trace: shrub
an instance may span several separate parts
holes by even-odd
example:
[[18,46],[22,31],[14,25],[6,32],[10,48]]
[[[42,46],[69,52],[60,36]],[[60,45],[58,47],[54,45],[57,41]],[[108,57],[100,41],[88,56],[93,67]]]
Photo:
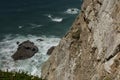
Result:
[[0,70],[0,80],[42,80],[42,79],[36,76],[28,75],[28,74],[24,72],[18,73],[20,72],[7,72],[9,71],[5,72],[4,72]]

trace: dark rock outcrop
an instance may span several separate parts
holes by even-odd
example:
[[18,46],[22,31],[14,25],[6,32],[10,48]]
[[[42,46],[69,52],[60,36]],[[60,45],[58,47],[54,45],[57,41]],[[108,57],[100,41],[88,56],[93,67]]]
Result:
[[51,55],[51,54],[55,48],[55,46],[53,46],[49,48],[47,52],[47,55]]
[[25,41],[18,45],[18,49],[17,50],[11,57],[15,60],[22,60],[30,58],[33,56],[34,56],[34,54],[38,52],[38,47],[34,45],[34,43],[28,40],[26,41]]

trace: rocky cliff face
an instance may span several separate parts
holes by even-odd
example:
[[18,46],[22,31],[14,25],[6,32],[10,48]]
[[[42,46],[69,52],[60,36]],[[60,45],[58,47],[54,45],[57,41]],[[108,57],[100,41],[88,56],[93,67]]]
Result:
[[48,80],[120,80],[120,0],[84,0],[80,14],[79,14],[68,33],[62,39],[57,47],[53,50],[52,54],[48,60],[48,61],[44,63],[42,70],[42,78],[44,78]]

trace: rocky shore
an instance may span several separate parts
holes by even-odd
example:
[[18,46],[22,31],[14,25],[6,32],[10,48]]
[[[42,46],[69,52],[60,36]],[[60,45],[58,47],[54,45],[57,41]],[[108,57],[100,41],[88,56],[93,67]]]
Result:
[[84,0],[83,5],[82,5],[80,14],[77,17],[71,28],[64,37],[60,41],[58,46],[56,46],[49,58],[44,64],[42,68],[42,77],[43,79],[52,80],[120,80],[120,0]]

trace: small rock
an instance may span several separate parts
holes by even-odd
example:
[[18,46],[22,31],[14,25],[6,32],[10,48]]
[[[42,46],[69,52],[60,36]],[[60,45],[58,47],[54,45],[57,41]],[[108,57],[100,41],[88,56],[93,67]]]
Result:
[[16,43],[18,46],[20,42],[18,41]]
[[25,41],[18,45],[17,51],[11,56],[14,60],[22,60],[30,58],[33,56],[34,56],[34,54],[38,52],[38,47],[34,45],[34,43],[28,40],[26,41]]
[[49,54],[50,56],[53,51],[55,47],[56,46],[53,46],[49,48],[47,52],[48,56]]

